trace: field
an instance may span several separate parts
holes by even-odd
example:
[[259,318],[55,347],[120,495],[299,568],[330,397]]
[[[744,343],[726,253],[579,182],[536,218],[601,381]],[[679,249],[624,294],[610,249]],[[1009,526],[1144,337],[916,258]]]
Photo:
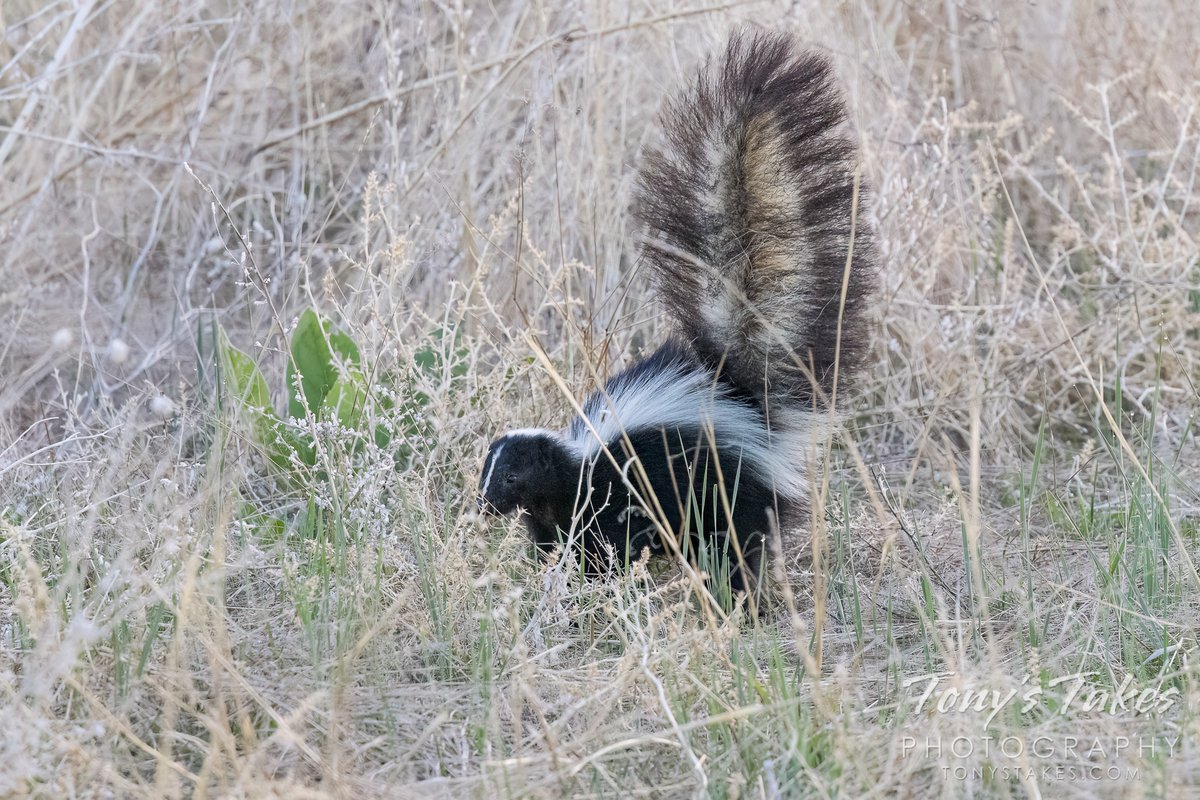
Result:
[[[1200,19],[1191,0],[732,2],[265,0],[7,0],[0,7],[0,674],[0,797],[547,797],[1200,797],[1200,243]],[[504,428],[564,425],[576,398],[669,330],[639,270],[629,209],[639,154],[656,141],[661,104],[738,27],[784,28],[834,58],[863,152],[864,218],[877,227],[883,267],[871,317],[873,350],[836,435],[811,455],[813,522],[775,537],[770,601],[757,619],[709,594],[691,571],[662,559],[601,580],[585,579],[569,556],[539,564],[518,522],[480,518],[474,499],[487,443]],[[330,394],[300,390],[312,359],[330,369]]]

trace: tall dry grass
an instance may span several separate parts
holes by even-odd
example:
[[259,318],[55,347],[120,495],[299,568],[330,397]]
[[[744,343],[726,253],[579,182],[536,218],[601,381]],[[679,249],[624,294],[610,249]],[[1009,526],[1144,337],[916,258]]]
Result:
[[[1198,785],[1196,646],[1200,272],[1197,175],[1200,170],[1200,17],[1187,0],[1051,3],[675,3],[37,2],[0,5],[0,387],[0,690],[0,795],[83,796],[868,796],[1185,796]],[[531,564],[520,530],[482,524],[470,512],[476,470],[489,436],[508,425],[561,424],[570,409],[536,351],[579,393],[666,331],[633,258],[627,208],[639,150],[654,137],[659,104],[737,26],[784,27],[835,56],[860,136],[885,265],[877,306],[875,354],[830,464],[814,466],[820,514],[809,531],[786,531],[778,608],[758,623],[706,615],[690,583],[671,572],[589,583],[560,564]],[[261,363],[282,406],[286,330],[312,305],[348,328],[379,375],[402,369],[433,349],[442,356],[409,387],[430,399],[417,427],[378,414],[416,456],[402,471],[386,449],[338,450],[351,433],[327,427],[326,475],[283,481],[221,406],[212,376],[214,323]],[[1165,714],[1112,713],[1063,701],[1041,716],[917,711],[904,681],[946,671],[953,686],[1009,689],[1083,670],[1091,687],[1116,692],[1125,678],[1180,693]],[[1170,752],[1112,748],[1103,756],[913,755],[906,738],[1087,737],[1110,744],[1130,735],[1177,738]],[[1078,777],[1099,761],[1120,774]]]

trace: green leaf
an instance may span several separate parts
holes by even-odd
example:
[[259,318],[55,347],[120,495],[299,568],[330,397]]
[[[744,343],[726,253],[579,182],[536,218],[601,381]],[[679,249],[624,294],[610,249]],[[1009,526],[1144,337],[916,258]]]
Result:
[[333,352],[338,354],[344,360],[356,366],[361,366],[361,359],[358,347],[354,342],[349,335],[339,330],[334,330],[328,334],[329,342]]
[[261,371],[249,355],[233,347],[223,329],[217,328],[218,358],[222,383],[229,395],[233,397],[242,418],[250,423],[252,434],[274,464],[284,470],[289,469],[291,450],[298,450],[303,458],[305,454],[302,443],[296,443],[287,436],[289,431],[276,414],[271,404],[268,386]]
[[319,317],[311,308],[303,312],[291,338],[290,349],[291,354],[286,375],[289,396],[288,413],[290,417],[303,418],[309,412],[318,412],[326,396],[338,381],[339,375],[333,357],[335,353],[343,360],[357,366],[361,361],[359,351],[352,339],[343,332],[330,330],[330,324]]
[[[331,363],[331,353],[324,329],[317,314],[310,309],[303,312],[291,338],[290,347],[291,358],[288,363],[287,378],[289,397],[288,415],[292,417],[303,418],[309,411],[316,412],[322,400],[337,379],[336,372]],[[299,381],[295,380],[299,372]]]
[[339,378],[323,400],[322,407],[323,414],[331,414],[345,428],[357,429],[367,397],[365,376],[358,370],[354,370]]
[[272,461],[282,469],[289,470],[292,466],[291,455],[294,451],[302,463],[312,467],[316,461],[316,455],[311,436],[305,429],[288,424],[286,420],[277,420],[271,432],[271,437],[268,447]]
[[238,402],[250,407],[271,410],[270,398],[267,384],[261,372],[250,356],[232,346],[224,330],[220,328],[218,344],[220,362],[223,382],[227,390]]

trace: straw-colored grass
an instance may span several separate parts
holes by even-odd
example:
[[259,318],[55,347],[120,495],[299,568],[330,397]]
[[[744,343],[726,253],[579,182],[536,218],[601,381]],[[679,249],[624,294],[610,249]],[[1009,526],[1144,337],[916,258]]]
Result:
[[[0,615],[0,796],[83,797],[1189,797],[1199,793],[1200,478],[1200,17],[1190,0],[1040,2],[534,3],[7,0],[0,9]],[[871,362],[828,458],[813,458],[815,518],[809,530],[781,532],[773,606],[757,620],[721,613],[684,570],[660,563],[603,581],[583,581],[568,561],[536,564],[518,525],[477,519],[473,492],[484,447],[504,427],[561,424],[571,411],[561,385],[579,394],[667,331],[633,259],[629,188],[661,103],[736,26],[783,27],[832,54],[845,83],[872,193],[863,212],[878,227],[884,263]],[[388,443],[328,421],[301,423],[320,433],[316,467],[275,468],[216,376],[216,327],[261,365],[280,411],[286,404],[287,334],[304,308],[318,308],[358,342],[373,385],[364,430],[388,429]]]

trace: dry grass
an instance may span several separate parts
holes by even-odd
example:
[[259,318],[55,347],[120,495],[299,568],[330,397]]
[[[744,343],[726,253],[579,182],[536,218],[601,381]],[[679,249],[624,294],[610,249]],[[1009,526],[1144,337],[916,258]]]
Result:
[[[1200,791],[1197,644],[1200,360],[1200,18],[1189,0],[1051,3],[625,3],[149,2],[10,0],[0,11],[0,449],[0,796],[712,796],[1185,797]],[[824,514],[809,531],[785,531],[778,606],[761,621],[723,620],[672,570],[585,583],[566,564],[532,564],[520,529],[483,524],[467,511],[486,441],[504,426],[561,423],[570,408],[536,351],[579,393],[665,330],[631,258],[627,208],[635,164],[665,94],[740,24],[783,26],[834,54],[855,110],[885,260],[874,361],[841,443],[813,482]],[[382,392],[428,397],[417,421],[375,407],[370,420],[394,432],[385,448],[324,422],[319,471],[272,471],[212,381],[214,323],[261,363],[282,408],[287,328],[313,305],[353,333]],[[921,675],[945,672],[942,687],[1045,692],[1026,714],[920,707]],[[1159,713],[1087,707],[1087,692],[1121,693],[1125,678],[1166,698]],[[1080,694],[1054,678],[1088,672]]]

